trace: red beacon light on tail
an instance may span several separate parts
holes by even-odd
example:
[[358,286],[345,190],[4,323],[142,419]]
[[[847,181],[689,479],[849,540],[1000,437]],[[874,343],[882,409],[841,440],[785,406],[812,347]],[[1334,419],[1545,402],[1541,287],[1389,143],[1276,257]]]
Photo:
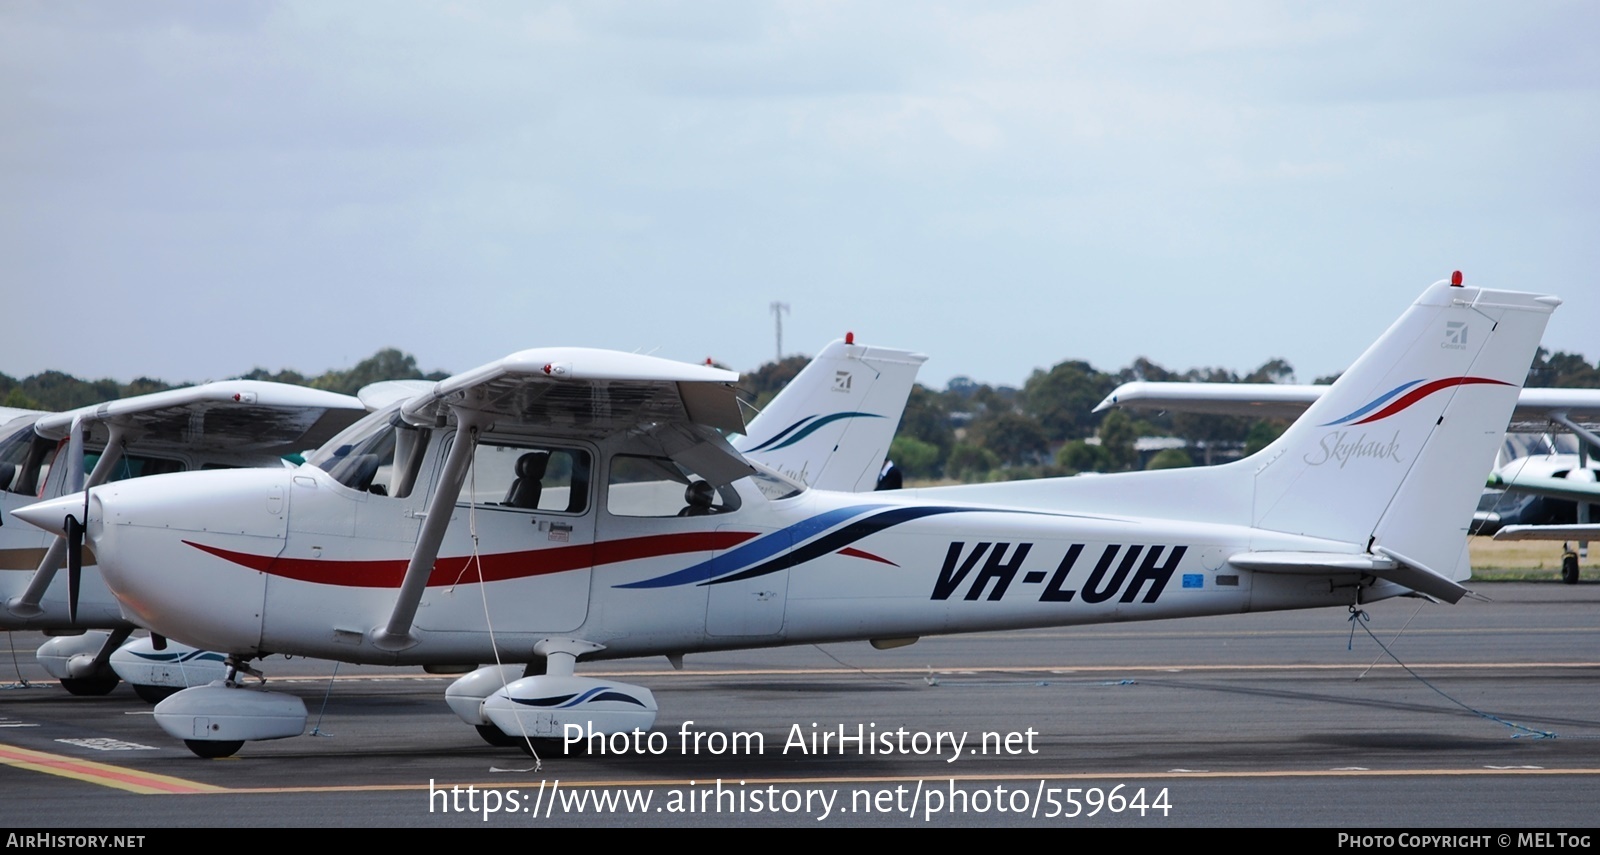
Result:
[[1462,287],[1463,283],[1463,277],[1462,272],[1458,270],[1453,272],[1451,276],[1451,287]]

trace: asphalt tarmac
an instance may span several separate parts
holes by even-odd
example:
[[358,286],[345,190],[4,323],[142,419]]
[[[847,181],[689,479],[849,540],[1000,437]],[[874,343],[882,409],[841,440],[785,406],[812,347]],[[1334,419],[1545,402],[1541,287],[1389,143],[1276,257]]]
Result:
[[534,757],[485,744],[441,700],[450,679],[407,669],[358,668],[311,660],[267,660],[270,687],[302,696],[312,714],[307,736],[249,744],[233,759],[201,760],[163,733],[127,686],[101,698],[69,697],[31,662],[37,634],[16,633],[0,657],[0,738],[0,822],[19,830],[244,826],[1013,826],[1423,828],[1572,830],[1594,825],[1600,777],[1600,585],[1548,583],[1479,584],[1491,601],[1443,605],[1408,599],[1371,604],[1356,621],[1342,608],[936,638],[886,652],[856,643],[690,656],[681,672],[659,659],[579,665],[584,675],[606,674],[653,689],[662,711],[650,736],[593,745],[585,755]]

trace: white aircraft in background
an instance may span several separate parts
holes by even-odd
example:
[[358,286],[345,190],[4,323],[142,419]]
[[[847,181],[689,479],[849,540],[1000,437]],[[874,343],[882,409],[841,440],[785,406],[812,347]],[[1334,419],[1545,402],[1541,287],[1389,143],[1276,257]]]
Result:
[[[1572,585],[1579,581],[1583,541],[1600,538],[1600,527],[1591,523],[1589,504],[1600,503],[1600,459],[1591,458],[1590,448],[1600,455],[1600,438],[1592,432],[1600,426],[1600,389],[1526,388],[1522,390],[1508,427],[1511,433],[1543,434],[1555,426],[1572,431],[1580,440],[1575,453],[1558,452],[1559,439],[1545,441],[1545,453],[1528,453],[1525,443],[1504,441],[1474,516],[1473,534],[1493,535],[1497,540],[1580,541],[1578,551],[1563,547],[1562,580]],[[1093,411],[1100,412],[1116,407],[1258,418],[1297,419],[1331,387],[1324,385],[1199,383],[1135,381],[1118,386]],[[1421,380],[1392,389],[1390,399],[1398,401],[1416,393]]]
[[[317,447],[367,413],[358,400],[349,396],[277,383],[237,380],[147,394],[59,413],[31,413],[0,427],[0,516],[38,501],[106,483],[160,473],[217,468],[283,466],[282,456]],[[42,630],[57,636],[38,648],[39,663],[72,694],[105,695],[116,686],[120,673],[149,701],[189,684],[203,684],[222,675],[222,655],[142,638],[125,644],[134,628],[101,580],[91,553],[80,562],[70,561],[68,542],[28,526],[0,525],[0,630]]]
[[[451,378],[352,427],[295,470],[186,473],[112,484],[15,512],[50,531],[84,530],[108,584],[139,623],[199,647],[227,651],[237,669],[271,652],[363,663],[445,665],[497,662],[458,679],[445,694],[453,710],[492,742],[650,729],[658,708],[648,688],[576,674],[576,662],[662,654],[677,664],[689,652],[867,639],[881,648],[911,643],[923,635],[1357,604],[1412,593],[1454,602],[1467,593],[1466,522],[1556,298],[1438,283],[1425,292],[1302,418],[1259,455],[1225,466],[864,494],[815,490],[751,461],[718,432],[743,430],[730,372],[632,354],[561,348],[527,350]],[[289,737],[304,731],[306,708],[296,696],[233,685],[237,680],[179,691],[155,709],[159,724],[201,756],[228,756],[249,740]],[[1372,404],[1418,377],[1422,394]],[[381,493],[363,483],[371,471],[384,473]]]

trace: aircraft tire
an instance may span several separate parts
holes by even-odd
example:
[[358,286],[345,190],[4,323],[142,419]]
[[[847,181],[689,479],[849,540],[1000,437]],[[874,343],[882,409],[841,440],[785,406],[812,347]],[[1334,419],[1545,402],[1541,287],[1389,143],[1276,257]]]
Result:
[[1561,571],[1562,581],[1567,584],[1577,584],[1580,577],[1580,568],[1579,561],[1576,555],[1572,553],[1568,553],[1563,556]]
[[153,705],[162,701],[181,690],[177,687],[136,684],[132,684],[132,688],[141,700]]
[[516,747],[521,746],[523,741],[520,737],[514,737],[501,730],[493,723],[476,725],[476,729],[481,738],[490,745],[496,747]]
[[229,757],[238,752],[243,746],[243,741],[184,740],[186,747],[197,756],[206,759],[217,759]]
[[105,696],[115,689],[120,680],[114,673],[108,676],[99,676],[79,678],[61,678],[60,685],[73,696]]

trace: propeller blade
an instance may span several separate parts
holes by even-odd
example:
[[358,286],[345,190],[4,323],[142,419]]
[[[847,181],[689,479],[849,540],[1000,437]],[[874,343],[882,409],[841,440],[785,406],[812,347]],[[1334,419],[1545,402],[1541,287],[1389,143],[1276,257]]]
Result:
[[167,639],[164,635],[153,633],[151,635],[152,647],[157,651],[164,651],[167,647]]
[[76,623],[82,565],[82,551],[85,529],[75,516],[68,514],[63,522],[66,531],[68,576],[69,622]]

